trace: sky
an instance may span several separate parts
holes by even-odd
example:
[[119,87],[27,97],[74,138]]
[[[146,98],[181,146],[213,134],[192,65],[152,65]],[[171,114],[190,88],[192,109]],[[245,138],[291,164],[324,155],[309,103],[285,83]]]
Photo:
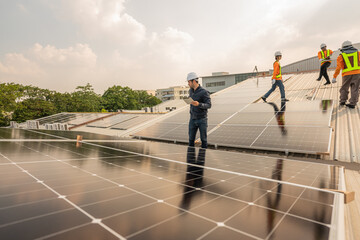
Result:
[[252,71],[256,65],[260,71],[271,69],[274,59],[274,52],[280,50],[284,56],[280,64],[284,65],[317,55],[321,43],[326,43],[329,49],[337,50],[346,39],[356,43],[360,42],[359,10],[360,0],[303,0],[299,1],[287,0],[272,1],[268,0],[79,0],[0,0],[0,83],[12,82],[44,88],[61,92],[73,92],[77,86],[83,86],[90,83],[98,94],[102,94],[106,89],[115,85],[126,86],[139,90],[153,90],[171,86],[186,85],[186,74],[193,71],[202,76],[208,76],[215,72],[243,73]]

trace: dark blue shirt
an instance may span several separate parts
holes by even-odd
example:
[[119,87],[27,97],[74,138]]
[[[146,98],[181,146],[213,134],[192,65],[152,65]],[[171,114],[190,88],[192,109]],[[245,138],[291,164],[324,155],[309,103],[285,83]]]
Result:
[[199,85],[197,89],[194,91],[191,87],[189,91],[189,96],[195,101],[199,101],[199,105],[197,106],[190,105],[190,114],[192,119],[199,119],[206,118],[207,116],[208,109],[211,108],[211,100],[209,92],[205,89],[203,88]]

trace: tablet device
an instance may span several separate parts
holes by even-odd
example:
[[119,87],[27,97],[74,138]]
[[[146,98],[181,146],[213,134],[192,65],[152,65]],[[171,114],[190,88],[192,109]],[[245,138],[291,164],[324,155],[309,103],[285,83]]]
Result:
[[188,104],[189,104],[194,101],[191,97],[187,98],[182,99]]

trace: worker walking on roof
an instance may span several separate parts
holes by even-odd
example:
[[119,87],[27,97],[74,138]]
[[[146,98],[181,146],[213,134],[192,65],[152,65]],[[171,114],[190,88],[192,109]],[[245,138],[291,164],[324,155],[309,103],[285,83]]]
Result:
[[211,100],[209,92],[206,89],[202,88],[198,82],[198,77],[196,73],[192,72],[187,75],[188,84],[190,88],[189,95],[193,100],[190,104],[190,110],[189,133],[189,146],[195,146],[195,139],[198,128],[200,132],[201,146],[203,148],[207,148],[207,129],[208,125],[207,120],[207,113],[211,106]]
[[[333,76],[333,82],[336,81],[336,78],[339,74],[342,69],[342,85],[340,89],[340,105],[345,105],[350,108],[355,108],[356,105],[359,99],[360,75],[360,53],[358,49],[354,48],[350,41],[345,41],[342,45],[342,49],[340,49],[341,53],[337,59],[337,67]],[[349,87],[351,90],[351,97],[349,100],[349,104],[346,104],[347,99],[348,101]]]
[[331,56],[333,53],[333,51],[329,49],[327,49],[327,47],[325,43],[322,43],[320,46],[321,51],[318,52],[318,57],[321,65],[320,69],[320,73],[318,78],[317,81],[320,81],[323,75],[326,80],[326,83],[323,85],[327,85],[331,83],[327,72],[327,68],[331,65],[331,59],[330,61]]
[[280,90],[281,97],[281,101],[289,101],[289,100],[285,98],[285,91],[282,79],[281,68],[280,62],[279,62],[282,57],[282,55],[280,51],[276,51],[278,52],[275,52],[275,60],[276,60],[273,65],[274,69],[272,79],[272,86],[270,90],[263,96],[261,97],[264,102],[268,102],[266,100],[269,96],[276,88],[276,86],[278,86]]

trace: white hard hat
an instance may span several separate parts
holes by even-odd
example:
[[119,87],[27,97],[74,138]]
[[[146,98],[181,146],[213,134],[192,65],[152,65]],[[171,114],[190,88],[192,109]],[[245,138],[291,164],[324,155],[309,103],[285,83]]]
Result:
[[343,48],[347,46],[351,46],[352,44],[352,42],[347,40],[348,41],[344,41],[342,44],[342,48]]
[[194,80],[194,79],[198,79],[198,77],[196,73],[195,72],[192,72],[188,73],[187,77],[187,81]]
[[320,46],[321,49],[327,46],[326,45],[325,43],[324,43],[323,42]]
[[280,56],[282,56],[282,53],[280,51],[276,51],[275,53],[275,57]]

